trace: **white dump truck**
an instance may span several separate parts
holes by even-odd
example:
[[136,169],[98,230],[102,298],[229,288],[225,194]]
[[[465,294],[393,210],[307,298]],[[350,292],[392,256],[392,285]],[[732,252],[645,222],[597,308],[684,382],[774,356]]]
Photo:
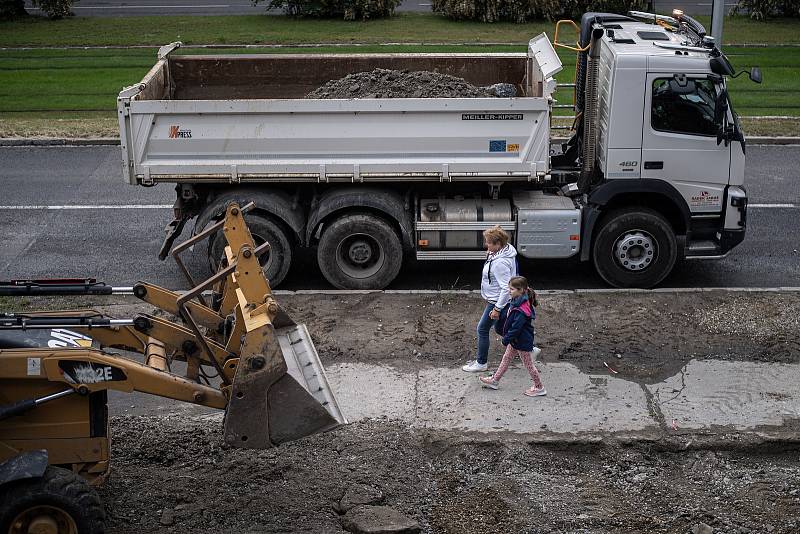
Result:
[[[118,98],[123,174],[131,185],[148,186],[167,183],[176,185],[175,220],[168,226],[163,256],[191,218],[196,234],[222,217],[229,201],[256,203],[247,220],[256,239],[272,245],[265,266],[267,277],[277,284],[284,278],[299,247],[316,247],[319,268],[328,281],[340,289],[383,289],[396,277],[404,260],[484,260],[482,230],[497,224],[509,232],[522,258],[571,258],[591,262],[611,286],[651,287],[662,281],[681,258],[721,258],[745,238],[747,200],[744,183],[745,140],[726,91],[726,78],[736,72],[694,19],[631,12],[628,16],[588,13],[581,20],[575,93],[576,131],[568,143],[552,146],[550,123],[560,59],[544,33],[530,41],[527,53],[502,54],[177,55],[178,42],[161,48],[157,63],[139,84],[123,89]],[[435,72],[458,76],[475,85],[514,84],[518,96],[506,98],[394,98],[316,99],[303,97],[329,81],[377,68]],[[207,253],[212,267],[222,256],[223,237],[211,241]],[[750,78],[760,82],[760,71],[752,69]]]

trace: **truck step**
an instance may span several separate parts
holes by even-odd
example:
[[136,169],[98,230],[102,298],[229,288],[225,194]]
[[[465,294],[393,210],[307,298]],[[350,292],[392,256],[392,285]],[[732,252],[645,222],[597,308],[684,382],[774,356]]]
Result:
[[417,260],[486,260],[486,251],[474,250],[476,251],[440,250],[432,250],[428,251],[417,251],[416,256]]
[[686,253],[687,256],[713,256],[720,255],[721,253],[719,245],[715,242],[710,240],[691,241],[687,246]]

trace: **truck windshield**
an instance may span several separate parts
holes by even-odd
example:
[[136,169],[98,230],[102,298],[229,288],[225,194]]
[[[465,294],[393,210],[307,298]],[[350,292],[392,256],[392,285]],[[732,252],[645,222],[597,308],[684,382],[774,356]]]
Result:
[[716,90],[713,81],[706,79],[689,79],[684,86],[678,86],[673,78],[658,78],[653,81],[651,124],[654,130],[676,133],[710,136],[716,136],[719,128],[715,121]]

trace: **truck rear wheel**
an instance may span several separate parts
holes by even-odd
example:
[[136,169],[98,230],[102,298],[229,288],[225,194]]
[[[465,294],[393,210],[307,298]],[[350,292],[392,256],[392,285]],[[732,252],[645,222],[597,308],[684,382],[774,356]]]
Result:
[[593,249],[593,260],[596,270],[604,280],[612,286],[626,288],[649,288],[659,284],[672,270],[677,260],[677,242],[675,234],[669,223],[657,212],[644,208],[632,208],[612,212],[605,219],[595,235]]
[[[264,272],[272,287],[278,286],[286,276],[290,267],[292,259],[292,251],[289,239],[281,227],[269,218],[256,214],[249,213],[244,216],[257,247],[267,241],[270,245],[270,251],[264,255],[260,259]],[[220,261],[224,258],[224,249],[226,242],[223,233],[219,232],[209,240],[208,255],[209,266],[212,272],[216,272]]]
[[19,534],[33,532],[46,532],[56,534],[99,534],[104,532],[105,513],[101,502],[94,489],[80,476],[68,470],[51,466],[46,469],[42,477],[12,482],[0,490],[0,534]]
[[334,286],[341,289],[382,289],[392,282],[399,272],[403,257],[403,251],[399,237],[389,223],[379,217],[363,214],[350,214],[337,218],[324,229],[318,247],[318,264],[325,278]]

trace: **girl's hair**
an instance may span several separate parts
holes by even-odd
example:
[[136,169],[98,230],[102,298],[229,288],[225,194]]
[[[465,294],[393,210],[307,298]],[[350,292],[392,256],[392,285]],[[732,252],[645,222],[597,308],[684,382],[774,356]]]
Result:
[[509,234],[505,231],[498,225],[494,225],[496,226],[486,229],[483,233],[483,237],[488,241],[494,243],[500,243],[504,247],[509,242],[510,238]]
[[538,306],[538,303],[535,291],[529,286],[528,281],[525,277],[521,276],[515,276],[509,279],[509,286],[510,286],[516,289],[520,289],[527,293],[528,298],[532,306],[534,307]]

